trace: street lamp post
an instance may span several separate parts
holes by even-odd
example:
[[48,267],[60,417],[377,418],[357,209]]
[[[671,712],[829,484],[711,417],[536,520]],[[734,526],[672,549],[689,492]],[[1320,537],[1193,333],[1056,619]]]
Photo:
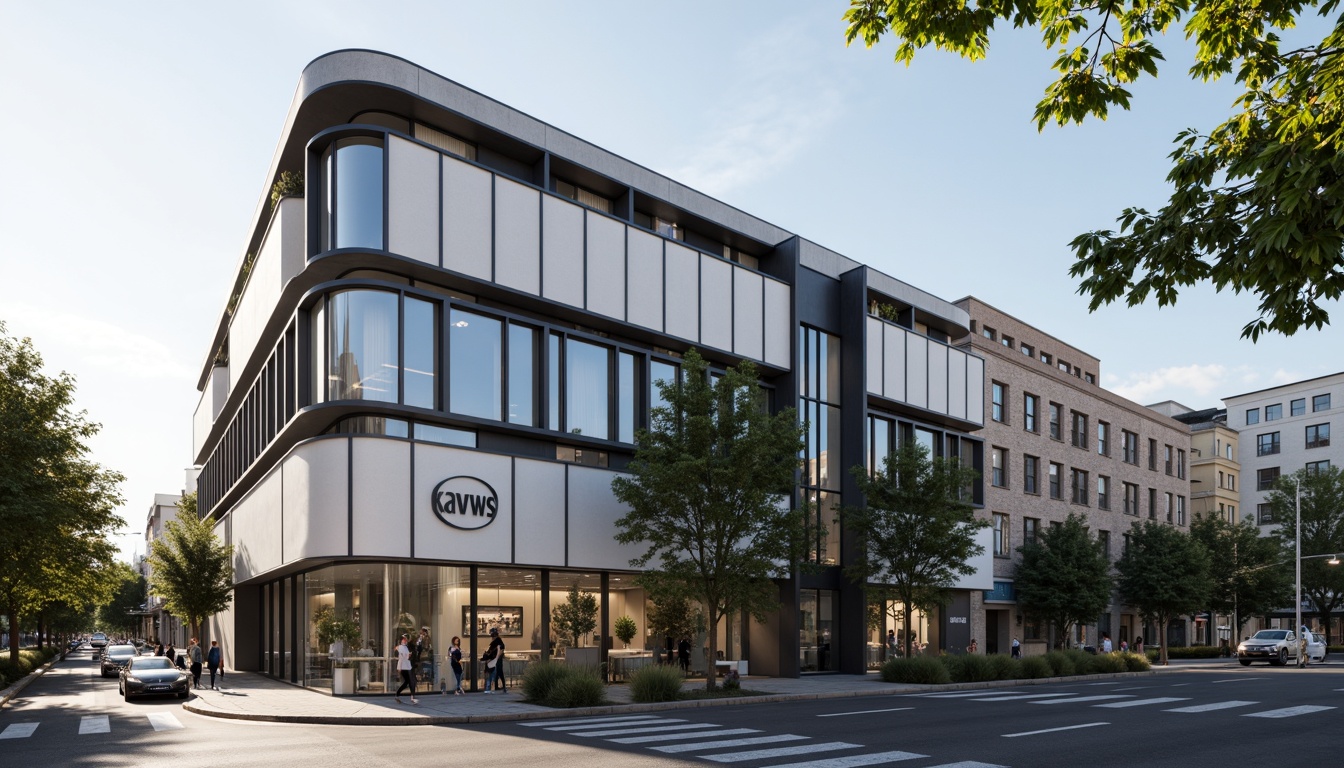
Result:
[[[1300,477],[1295,476],[1296,487],[1295,494],[1295,614],[1294,634],[1300,634],[1302,626],[1301,611],[1301,500]],[[1304,666],[1305,638],[1299,637],[1298,643],[1299,647],[1297,660],[1299,668]]]

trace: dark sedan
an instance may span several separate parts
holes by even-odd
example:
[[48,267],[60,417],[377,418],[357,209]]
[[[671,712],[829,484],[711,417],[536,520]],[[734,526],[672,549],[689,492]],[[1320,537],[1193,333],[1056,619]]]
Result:
[[109,677],[117,675],[120,670],[125,668],[128,662],[138,655],[134,645],[108,645],[102,653],[100,658],[101,664],[101,673],[103,677]]
[[190,675],[172,664],[167,658],[156,656],[139,656],[130,660],[129,664],[120,671],[119,691],[128,702],[133,696],[148,695],[164,695],[173,694],[182,699],[186,699],[189,693]]

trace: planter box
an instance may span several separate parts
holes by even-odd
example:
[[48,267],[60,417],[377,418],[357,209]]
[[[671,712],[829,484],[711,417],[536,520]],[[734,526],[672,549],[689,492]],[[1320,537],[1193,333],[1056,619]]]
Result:
[[332,690],[334,695],[351,695],[355,693],[355,679],[354,675],[355,671],[353,668],[337,668],[333,670],[333,683]]

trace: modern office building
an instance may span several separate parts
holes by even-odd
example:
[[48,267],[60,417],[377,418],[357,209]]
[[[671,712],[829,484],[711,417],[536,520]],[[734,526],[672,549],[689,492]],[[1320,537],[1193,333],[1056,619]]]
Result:
[[[166,643],[171,643],[180,648],[186,647],[188,628],[184,627],[181,619],[173,615],[165,609],[163,599],[149,590],[142,618],[143,625],[141,637]],[[146,558],[139,562],[141,573],[147,581],[153,578],[153,568],[147,557],[151,552],[155,542],[163,535],[165,526],[169,522],[176,519],[178,511],[177,503],[183,498],[180,494],[156,494],[147,516],[145,531]]]
[[1301,469],[1311,471],[1344,464],[1344,445],[1330,443],[1331,428],[1337,422],[1344,428],[1344,372],[1329,375],[1224,398],[1228,426],[1241,434],[1238,458],[1248,483],[1243,489],[1243,501],[1247,511],[1254,511],[1263,533],[1271,532],[1279,522],[1273,519],[1267,500],[1275,481],[1282,475],[1289,475]]
[[[1018,607],[1012,583],[1023,543],[1033,541],[1043,527],[1064,521],[1071,512],[1082,515],[1114,561],[1120,558],[1129,529],[1140,521],[1157,520],[1188,530],[1190,483],[1186,473],[1192,438],[1183,424],[1099,387],[1101,360],[974,297],[955,302],[971,316],[970,335],[959,342],[986,360],[986,425],[980,433],[985,451],[984,515],[992,522],[994,586],[972,603],[982,624],[975,629],[986,652],[1006,652],[1014,636],[1021,639],[1030,652],[1043,649],[1049,641],[1048,629],[1033,622]],[[1093,645],[1102,633],[1109,633],[1116,644],[1141,636],[1153,644],[1156,627],[1143,627],[1139,615],[1117,600],[1091,625],[1077,628],[1073,641]],[[1189,644],[1188,623],[1173,622],[1164,641],[1172,645]]]
[[[816,526],[831,531],[811,549],[820,571],[779,580],[780,610],[764,624],[736,616],[720,635],[727,659],[748,659],[751,673],[791,676],[810,671],[862,672],[878,657],[862,591],[840,572],[854,545],[833,521],[838,504],[859,501],[849,468],[878,461],[901,438],[980,467],[985,375],[980,355],[949,344],[971,327],[966,311],[399,58],[370,51],[340,51],[321,57],[305,68],[262,190],[231,292],[202,365],[194,432],[200,511],[236,549],[236,599],[211,625],[233,665],[315,688],[330,685],[333,663],[355,663],[359,690],[380,690],[388,678],[391,647],[400,633],[427,627],[433,651],[421,674],[433,686],[450,636],[461,635],[468,660],[478,658],[491,626],[503,633],[512,669],[557,653],[551,612],[574,586],[600,598],[598,629],[573,644],[605,659],[616,620],[629,615],[639,628],[634,650],[665,647],[646,627],[647,603],[628,562],[642,550],[614,542],[615,522],[623,512],[609,485],[633,457],[635,434],[659,396],[655,382],[675,380],[681,354],[694,346],[716,367],[753,360],[775,411],[794,406],[809,425],[795,499],[815,502]],[[935,649],[965,646],[972,595],[991,586],[988,553],[946,609],[918,618],[921,639]],[[349,618],[359,629],[358,649],[323,642],[318,617]],[[304,174],[306,191],[271,202],[268,192],[284,171]]]

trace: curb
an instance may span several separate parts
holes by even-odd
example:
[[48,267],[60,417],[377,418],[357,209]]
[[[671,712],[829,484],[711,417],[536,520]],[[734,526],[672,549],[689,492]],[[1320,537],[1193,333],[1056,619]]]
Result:
[[309,724],[375,726],[413,726],[474,724],[564,718],[757,704],[870,697],[1039,685],[1055,683],[1121,679],[1156,675],[1155,670],[1140,672],[1113,673],[1007,681],[993,681],[939,685],[907,685],[888,688],[808,693],[769,694],[731,698],[650,703],[615,704],[581,708],[482,715],[451,715],[408,717],[377,717],[262,714],[224,710],[194,704],[195,699],[181,705],[184,710],[202,716],[245,721]]
[[47,662],[27,675],[0,692],[0,707],[4,707],[12,699],[22,692],[30,683],[45,673],[57,663],[65,659],[62,654],[58,653]]

